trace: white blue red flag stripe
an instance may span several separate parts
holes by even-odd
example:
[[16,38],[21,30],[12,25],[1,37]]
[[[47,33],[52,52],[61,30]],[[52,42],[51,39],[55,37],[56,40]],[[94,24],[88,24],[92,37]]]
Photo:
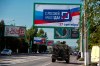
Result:
[[34,25],[37,26],[47,26],[62,27],[79,27],[80,15],[80,5],[59,5],[45,4],[35,4],[35,13],[34,18],[35,16],[34,21]]

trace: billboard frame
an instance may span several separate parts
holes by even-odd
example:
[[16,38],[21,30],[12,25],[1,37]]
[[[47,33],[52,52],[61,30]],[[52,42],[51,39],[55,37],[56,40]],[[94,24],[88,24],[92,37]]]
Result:
[[[68,38],[66,37],[66,38],[56,38],[56,36],[55,36],[55,30],[56,28],[54,28],[54,39],[78,39],[79,38],[79,29],[77,27],[75,28],[74,27],[62,27],[62,29],[66,28],[67,29],[69,30],[69,33],[68,34],[69,34],[69,37]],[[71,31],[72,29],[77,29],[78,30],[78,33],[77,33],[78,34],[78,38],[72,38],[71,36],[72,36],[72,34]],[[58,27],[57,27],[58,28]],[[60,27],[59,28],[60,28]]]
[[[9,25],[4,25],[7,26],[12,26],[17,27],[21,27],[25,28],[25,35],[23,36],[5,36],[4,34],[4,37],[11,37],[20,38],[18,37],[22,38],[26,38],[26,26],[21,26]],[[5,35],[5,31],[4,29],[4,33]]]
[[[81,14],[82,8],[82,4],[78,3],[40,3],[36,2],[38,3],[33,3],[33,27],[40,28],[55,28],[54,26],[35,26],[34,22],[35,18],[35,5],[38,4],[42,4],[46,5],[44,4],[56,5],[79,5],[80,7],[80,13],[79,17],[80,15],[79,23],[79,27],[80,29],[81,19]],[[59,27],[60,26],[56,26],[56,28]],[[62,27],[61,26],[61,28],[62,28]]]

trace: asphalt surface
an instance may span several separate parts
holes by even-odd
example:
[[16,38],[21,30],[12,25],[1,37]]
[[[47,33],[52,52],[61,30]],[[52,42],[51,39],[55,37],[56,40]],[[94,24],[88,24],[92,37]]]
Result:
[[5,56],[0,56],[0,66],[80,66],[84,63],[77,60],[76,61],[76,57],[74,56],[70,56],[70,63],[67,64],[65,61],[57,61],[53,63],[51,61],[51,54],[19,54],[19,55]]

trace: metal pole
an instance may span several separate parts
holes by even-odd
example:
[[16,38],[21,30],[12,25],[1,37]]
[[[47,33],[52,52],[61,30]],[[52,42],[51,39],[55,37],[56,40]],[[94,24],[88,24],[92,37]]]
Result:
[[88,42],[87,44],[88,38],[87,39],[88,34],[87,36],[87,30],[86,32],[87,28],[86,21],[87,23],[86,16],[86,7],[85,9],[86,5],[86,0],[84,0],[84,55],[85,53],[84,57],[85,55],[84,60],[85,58],[84,63],[85,66],[89,66],[89,59],[88,46]]
[[80,36],[80,46],[81,58],[83,58],[83,47],[82,43],[83,45],[82,39],[83,35],[82,37],[82,27],[81,29],[80,33],[81,31]]
[[[87,32],[84,31],[84,64],[86,66],[88,66],[89,62],[88,55],[88,50],[87,37]],[[84,30],[87,28],[85,26]]]

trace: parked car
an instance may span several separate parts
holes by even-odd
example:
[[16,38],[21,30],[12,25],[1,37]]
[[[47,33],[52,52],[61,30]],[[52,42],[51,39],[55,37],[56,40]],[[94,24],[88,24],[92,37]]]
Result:
[[12,50],[8,49],[3,49],[5,50],[1,51],[1,55],[11,55],[12,54]]

